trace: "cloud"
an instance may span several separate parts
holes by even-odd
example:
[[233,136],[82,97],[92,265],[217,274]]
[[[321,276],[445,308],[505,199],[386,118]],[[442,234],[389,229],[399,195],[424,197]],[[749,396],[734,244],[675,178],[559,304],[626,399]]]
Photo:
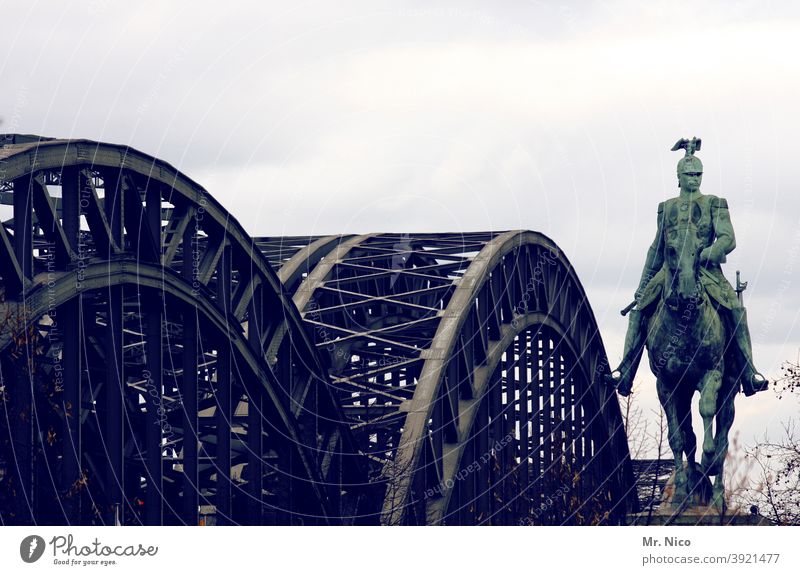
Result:
[[746,293],[757,358],[767,371],[800,348],[797,242],[800,208],[800,112],[798,9],[792,3],[594,2],[574,8],[567,4],[448,2],[444,3],[308,2],[303,4],[187,2],[145,6],[100,0],[84,5],[44,2],[6,6],[3,13],[9,29],[1,70],[0,114],[15,131],[122,142],[167,160],[207,187],[254,234],[273,235],[530,228],[547,233],[567,252],[586,288],[613,359],[621,352],[625,322],[617,313],[630,300],[655,229],[656,203],[676,193],[674,142],[682,136],[703,137],[704,191],[728,198],[739,244],[725,268],[730,279],[739,268],[750,285]]

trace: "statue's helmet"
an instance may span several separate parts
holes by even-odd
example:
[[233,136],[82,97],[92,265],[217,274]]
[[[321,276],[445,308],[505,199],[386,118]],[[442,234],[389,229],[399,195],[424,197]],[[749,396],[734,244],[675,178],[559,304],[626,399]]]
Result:
[[702,163],[699,158],[693,155],[686,155],[677,163],[677,173],[678,175],[686,173],[703,173],[703,168]]

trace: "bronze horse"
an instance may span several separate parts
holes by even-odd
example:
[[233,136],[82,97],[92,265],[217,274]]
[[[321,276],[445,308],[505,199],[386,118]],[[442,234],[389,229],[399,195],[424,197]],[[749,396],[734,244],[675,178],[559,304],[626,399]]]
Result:
[[[723,479],[724,458],[728,447],[728,435],[734,419],[734,398],[738,388],[735,368],[725,360],[728,335],[715,303],[707,294],[700,281],[701,267],[700,254],[702,247],[695,224],[690,221],[678,227],[665,241],[665,260],[661,297],[655,311],[649,319],[647,345],[651,369],[657,380],[657,392],[668,421],[670,447],[675,457],[675,490],[673,504],[680,509],[688,504],[711,505],[724,512],[725,506]],[[692,426],[691,404],[695,391],[700,391],[699,409],[704,425],[701,466],[695,462],[696,438]],[[709,495],[709,476],[716,476]],[[684,468],[683,453],[688,459]]]

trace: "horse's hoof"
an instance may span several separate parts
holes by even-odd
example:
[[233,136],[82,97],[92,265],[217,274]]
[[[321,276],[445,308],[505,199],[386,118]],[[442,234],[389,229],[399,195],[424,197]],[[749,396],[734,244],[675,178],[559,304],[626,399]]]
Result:
[[683,479],[676,478],[674,485],[674,496],[673,501],[679,502],[685,502],[689,500],[689,484],[688,477],[684,477]]
[[688,508],[690,501],[689,495],[683,496],[675,494],[670,503],[670,510],[676,515],[681,513]]

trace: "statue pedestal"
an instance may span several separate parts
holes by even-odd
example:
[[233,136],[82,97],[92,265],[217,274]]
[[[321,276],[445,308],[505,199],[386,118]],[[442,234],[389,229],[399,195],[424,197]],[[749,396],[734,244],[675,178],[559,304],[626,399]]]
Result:
[[708,526],[736,525],[757,526],[764,526],[771,525],[770,521],[758,514],[744,513],[737,509],[728,509],[724,514],[712,505],[708,505],[712,488],[710,480],[698,472],[696,466],[687,466],[689,495],[689,501],[683,510],[678,513],[678,507],[674,504],[675,488],[675,473],[673,472],[664,487],[662,494],[662,504],[652,513],[644,513],[632,514],[628,516],[628,525],[644,525],[663,526],[668,525],[691,526],[699,525]]
[[651,514],[645,513],[632,514],[628,516],[628,525],[640,525],[663,526],[667,525],[686,526],[720,526],[724,525],[739,526],[769,526],[771,522],[759,514],[749,514],[741,513],[735,510],[729,511],[723,515],[716,509],[712,507],[691,507],[676,515],[668,509],[661,508]]

